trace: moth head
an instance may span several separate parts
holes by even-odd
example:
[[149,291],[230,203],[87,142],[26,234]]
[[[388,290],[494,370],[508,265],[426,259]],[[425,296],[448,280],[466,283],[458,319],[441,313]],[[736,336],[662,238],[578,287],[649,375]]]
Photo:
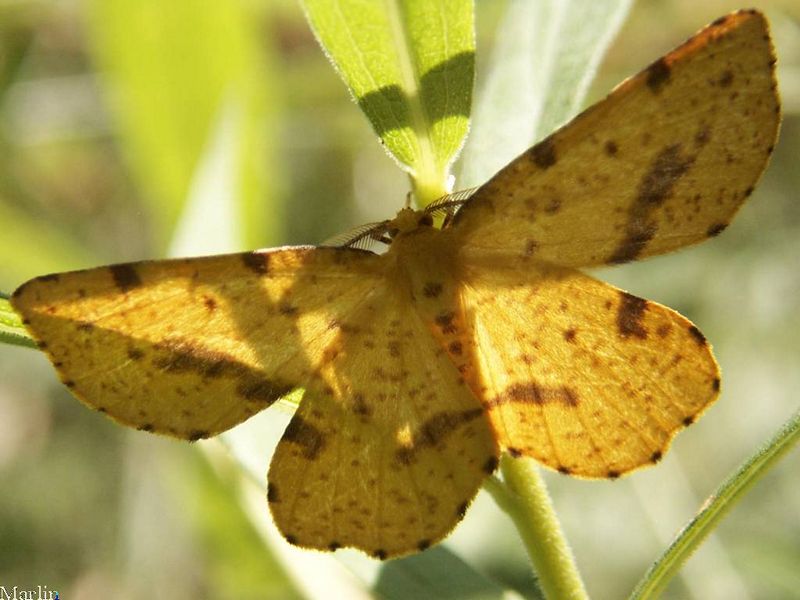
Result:
[[400,210],[394,219],[387,224],[387,232],[392,239],[396,238],[398,235],[412,232],[422,227],[431,227],[433,224],[433,219],[431,215],[422,211],[416,211],[407,207]]

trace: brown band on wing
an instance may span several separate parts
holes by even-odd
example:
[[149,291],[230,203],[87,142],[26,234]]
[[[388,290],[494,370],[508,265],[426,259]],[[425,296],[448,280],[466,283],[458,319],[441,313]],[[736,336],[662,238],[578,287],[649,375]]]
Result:
[[612,264],[624,263],[635,259],[643,252],[647,244],[655,235],[658,228],[652,214],[672,195],[675,186],[694,163],[695,157],[683,154],[681,144],[674,144],[664,148],[655,158],[640,182],[637,196],[630,210],[625,236],[608,261]]
[[648,304],[647,300],[635,296],[626,292],[620,292],[620,303],[617,310],[617,326],[620,336],[624,338],[636,337],[644,340],[647,336],[647,332],[642,323],[642,318],[647,308]]
[[180,374],[193,372],[210,379],[225,378],[237,381],[236,392],[247,400],[270,404],[287,394],[295,387],[286,382],[267,378],[261,371],[235,360],[223,353],[200,349],[185,341],[179,340],[172,340],[155,345],[162,354],[153,359],[153,365],[165,373]]
[[405,464],[409,464],[413,461],[415,453],[420,449],[434,447],[440,443],[451,433],[461,426],[473,420],[481,417],[484,413],[483,409],[477,408],[464,411],[443,411],[434,415],[421,424],[419,428],[415,431],[409,444],[399,447],[396,453],[397,460]]
[[524,383],[513,384],[493,399],[488,401],[487,406],[491,410],[506,403],[518,403],[544,405],[557,402],[569,407],[576,407],[579,403],[579,397],[573,389],[567,386],[557,386],[551,387],[542,385],[532,381]]
[[302,450],[304,458],[311,461],[315,460],[326,445],[326,437],[320,430],[297,414],[296,413],[284,433],[282,440],[300,446]]

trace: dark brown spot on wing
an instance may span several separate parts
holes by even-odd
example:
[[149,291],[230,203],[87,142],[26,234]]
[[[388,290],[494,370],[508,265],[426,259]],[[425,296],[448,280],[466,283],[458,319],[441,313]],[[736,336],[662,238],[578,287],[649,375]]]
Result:
[[242,262],[246,268],[260,275],[268,274],[269,255],[264,253],[254,252],[250,252],[241,254]]
[[728,87],[732,84],[734,79],[734,73],[729,69],[722,73],[717,82],[720,86],[724,88]]
[[561,208],[561,201],[558,197],[554,197],[549,200],[547,204],[544,208],[544,212],[547,214],[555,214],[559,212]]
[[280,502],[280,497],[277,486],[272,483],[268,483],[268,487],[267,496],[268,502],[272,503],[276,503]]
[[711,131],[709,127],[705,126],[699,130],[695,135],[694,141],[697,147],[702,147],[708,144],[711,138]]
[[460,356],[463,350],[462,345],[460,341],[454,341],[449,344],[448,349],[451,354],[456,356]]
[[672,328],[673,327],[669,324],[663,324],[658,327],[656,331],[657,335],[661,338],[665,338],[670,332]]
[[707,231],[707,235],[710,237],[714,237],[718,235],[727,228],[727,223],[717,223],[710,226]]
[[661,58],[650,65],[646,71],[646,84],[651,91],[658,94],[670,78],[671,73],[671,69],[664,58]]
[[360,393],[356,393],[353,398],[353,409],[355,413],[362,416],[367,417],[371,416],[372,410],[370,406],[366,403],[364,395]]
[[117,265],[113,265],[109,267],[115,284],[122,292],[127,292],[141,285],[142,282],[136,269],[132,264],[121,264]]
[[144,356],[144,352],[136,348],[133,347],[129,348],[127,353],[128,357],[132,360],[141,360]]
[[729,17],[729,15],[725,15],[723,16],[718,18],[713,21],[710,25],[712,27],[718,27],[724,24],[728,21]]
[[536,165],[542,169],[546,169],[556,164],[557,161],[556,150],[551,138],[547,138],[530,149],[529,151],[531,158]]
[[278,306],[280,314],[287,316],[292,316],[298,313],[298,307],[292,305],[287,302],[283,302]]
[[490,456],[484,464],[483,471],[488,474],[492,474],[497,468],[499,464],[499,459],[495,456]]
[[187,439],[192,442],[209,437],[210,433],[204,430],[194,430],[188,433]]
[[608,140],[604,145],[604,149],[607,155],[612,156],[616,156],[618,152],[618,146],[616,142],[612,140]]
[[282,442],[288,442],[301,447],[304,458],[311,461],[315,460],[325,446],[325,436],[319,429],[309,423],[299,415],[295,414],[283,435]]
[[429,282],[424,285],[423,293],[425,297],[432,298],[438,297],[442,291],[442,284],[434,282]]
[[619,333],[624,339],[633,336],[642,339],[647,338],[647,332],[644,328],[641,321],[647,306],[647,301],[626,292],[620,292],[620,301],[617,313],[617,325]]
[[695,325],[691,325],[688,330],[690,334],[700,346],[704,346],[708,343],[704,335]]
[[446,334],[453,333],[457,330],[453,324],[453,322],[455,315],[453,312],[446,312],[448,313],[443,313],[437,316],[435,319],[436,324],[440,327],[441,331]]

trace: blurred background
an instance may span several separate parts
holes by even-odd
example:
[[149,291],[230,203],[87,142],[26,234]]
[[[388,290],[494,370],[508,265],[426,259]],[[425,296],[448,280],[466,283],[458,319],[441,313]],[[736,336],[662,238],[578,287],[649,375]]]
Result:
[[[8,293],[31,276],[113,262],[301,243],[316,243],[359,224],[391,217],[404,201],[409,181],[379,147],[367,122],[320,51],[296,3],[288,0],[169,0],[0,0],[0,291]],[[58,590],[63,598],[295,598],[314,593],[313,579],[358,587],[359,570],[324,556],[293,553],[270,530],[267,504],[258,491],[269,459],[207,441],[193,446],[125,430],[79,405],[58,382],[49,364],[35,351],[0,344],[0,585]],[[673,255],[600,272],[600,277],[679,311],[697,323],[714,345],[723,373],[723,397],[700,422],[680,436],[663,464],[615,482],[585,482],[547,473],[554,501],[593,598],[624,598],[650,563],[725,476],[767,439],[797,408],[800,388],[800,163],[800,3],[796,0],[750,2],[769,16],[779,56],[778,75],[785,110],[781,139],[765,177],[730,229],[714,242]],[[800,452],[785,458],[728,517],[668,590],[667,598],[800,598]],[[713,19],[741,6],[729,1],[641,0],[635,7],[604,61],[589,98],[593,101]],[[535,593],[525,553],[506,517],[482,494],[447,546],[485,576],[529,598]],[[477,1],[478,84],[505,2]],[[267,420],[285,424],[285,415],[266,414],[249,426],[253,437],[273,444],[280,427],[265,436],[251,431]],[[252,484],[232,455],[244,461],[258,483]]]

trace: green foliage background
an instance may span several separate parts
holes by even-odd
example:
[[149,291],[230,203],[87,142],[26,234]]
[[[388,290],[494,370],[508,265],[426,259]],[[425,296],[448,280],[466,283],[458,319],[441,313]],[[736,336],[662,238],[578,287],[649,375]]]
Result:
[[[293,1],[97,0],[56,2],[0,3],[0,291],[9,292],[30,276],[117,261],[320,241],[360,223],[390,217],[404,202],[409,180],[376,144],[374,133],[321,52],[298,6]],[[380,597],[424,597],[438,582],[429,579],[431,564],[468,585],[474,597],[496,597],[504,587],[531,598],[537,594],[517,533],[487,497],[482,494],[444,550],[392,563],[381,571],[368,560],[346,552],[342,560],[286,550],[269,530],[266,502],[216,443],[188,445],[124,431],[73,401],[39,353],[0,344],[0,585],[47,586],[67,598],[195,597],[200,598],[292,598],[355,585],[341,574],[352,571]],[[769,13],[778,50],[785,117],[781,140],[767,175],[732,227],[715,242],[674,255],[602,272],[604,279],[675,308],[699,324],[713,343],[724,372],[722,399],[701,421],[679,437],[663,465],[615,482],[589,483],[547,473],[555,503],[593,598],[621,598],[722,478],[778,427],[797,406],[800,315],[800,205],[796,200],[800,182],[800,13],[795,1],[752,2]],[[684,569],[684,577],[669,588],[668,598],[800,598],[800,486],[796,483],[800,459],[795,452],[768,475]],[[728,1],[640,1],[605,60],[590,95],[595,99],[708,21],[740,6]],[[477,89],[486,81],[486,64],[506,2],[477,3]],[[283,415],[270,414],[248,426],[278,433]],[[267,456],[249,469],[263,479]],[[451,598],[468,593],[454,587]]]

